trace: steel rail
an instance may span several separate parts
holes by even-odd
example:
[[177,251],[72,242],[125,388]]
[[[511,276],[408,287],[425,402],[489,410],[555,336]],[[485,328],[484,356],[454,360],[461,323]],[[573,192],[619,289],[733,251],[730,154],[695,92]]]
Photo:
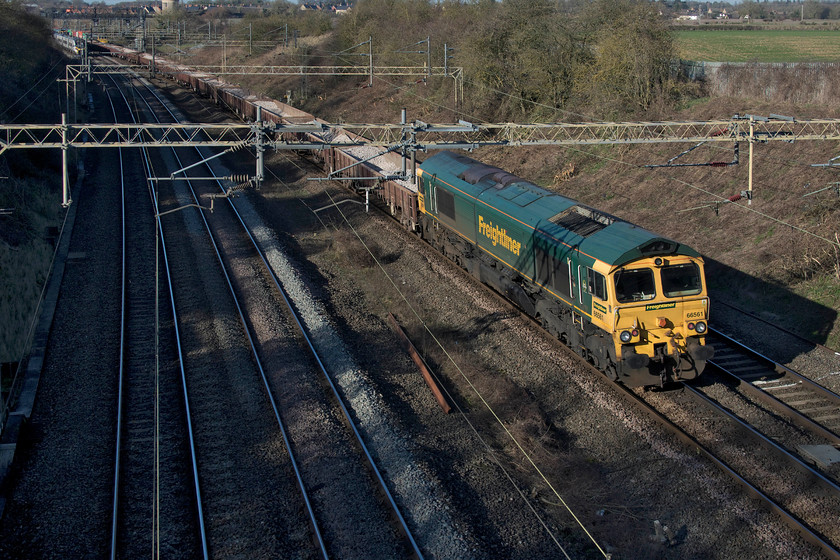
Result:
[[[226,197],[232,210],[235,214],[272,279],[278,292],[283,299],[320,370],[330,387],[335,398],[355,436],[391,507],[413,549],[414,553],[418,558],[422,559],[423,555],[382,474],[375,462],[336,386],[299,316],[291,300],[270,265],[267,258],[231,199]],[[150,87],[150,90],[166,108],[166,104]],[[222,182],[217,182],[222,194],[226,192]],[[205,158],[204,154],[197,148],[200,157]],[[212,174],[212,168],[207,164],[208,168]]]
[[[270,388],[267,376],[256,348],[256,343],[247,325],[246,319],[215,238],[203,212],[199,213],[205,227],[210,243],[214,250],[235,306],[246,337],[269,399],[293,468],[315,535],[322,556],[325,560],[329,557],[313,507],[295,456],[287,430],[280,415],[279,407]],[[191,191],[195,205],[200,207],[200,201],[193,188],[191,181],[187,180],[186,184]],[[148,85],[143,81],[145,87],[160,101],[162,106],[169,111],[167,106]],[[184,167],[181,159],[173,148],[173,155],[179,166]],[[158,118],[147,101],[141,96],[145,103],[156,119]],[[170,112],[171,117],[176,117]]]
[[[184,364],[184,355],[182,347],[178,318],[174,295],[174,289],[172,285],[168,255],[166,251],[166,240],[162,224],[159,215],[159,203],[156,192],[152,191],[157,230],[160,236],[160,246],[164,262],[173,318],[178,359],[181,376],[187,426],[189,437],[189,443],[194,487],[196,494],[196,504],[202,553],[205,560],[209,560],[209,553],[198,472],[198,466],[191,413]],[[149,156],[144,148],[143,153],[143,160],[146,171],[146,176],[152,176],[152,170]],[[127,107],[131,107],[123,95]],[[132,119],[135,118],[132,112]]]
[[[122,251],[121,274],[121,306],[119,362],[117,412],[116,442],[114,476],[110,558],[115,560],[117,556],[117,544],[119,493],[121,460],[124,393],[126,325],[127,272],[126,229],[126,204],[124,166],[122,148],[118,151],[120,170],[121,196],[121,243]],[[116,109],[109,93],[107,96],[115,121],[117,120]]]
[[814,478],[826,489],[840,497],[840,486],[834,481],[830,479],[803,461],[797,456],[764,434],[758,431],[751,425],[697,389],[684,382],[683,387],[700,400],[708,407],[725,416],[747,431],[766,446],[783,455],[789,464],[801,472]]
[[[684,444],[715,464],[721,471],[732,479],[749,494],[756,498],[772,511],[781,517],[783,522],[800,534],[806,541],[822,550],[830,558],[840,560],[840,552],[834,546],[827,542],[818,534],[766,494],[739,474],[721,458],[716,455],[709,449],[627,388],[608,381],[600,372],[596,372],[604,381],[618,388],[616,392],[628,401],[641,409],[652,419],[672,433]],[[575,353],[576,358],[582,363],[588,363],[582,358]]]
[[[725,374],[742,382],[740,386],[752,397],[769,406],[799,427],[809,431],[835,444],[840,446],[840,435],[824,426],[800,411],[751,382],[746,376],[733,371],[721,362],[722,358],[717,356],[708,362]],[[751,357],[768,368],[769,372],[777,374],[782,378],[790,378],[840,409],[840,396],[819,384],[797,372],[780,364],[716,329],[710,329],[710,333],[724,343]],[[759,373],[751,376],[760,376]]]

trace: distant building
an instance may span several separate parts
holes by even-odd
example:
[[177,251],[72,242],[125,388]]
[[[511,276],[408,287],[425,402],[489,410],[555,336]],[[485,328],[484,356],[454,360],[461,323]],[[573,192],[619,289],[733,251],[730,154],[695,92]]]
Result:
[[347,2],[339,3],[333,3],[321,1],[322,2],[309,2],[301,3],[299,9],[302,11],[327,11],[341,15],[348,13],[352,8],[351,4]]
[[178,5],[178,0],[162,0],[162,4],[161,8],[162,12],[168,12],[174,10]]

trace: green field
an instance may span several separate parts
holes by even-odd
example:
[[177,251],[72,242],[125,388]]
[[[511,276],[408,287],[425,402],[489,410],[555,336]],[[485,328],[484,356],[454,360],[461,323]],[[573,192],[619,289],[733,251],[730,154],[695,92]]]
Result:
[[840,62],[840,31],[816,30],[758,30],[754,31],[732,30],[681,30],[673,32],[679,57],[687,60],[720,62]]

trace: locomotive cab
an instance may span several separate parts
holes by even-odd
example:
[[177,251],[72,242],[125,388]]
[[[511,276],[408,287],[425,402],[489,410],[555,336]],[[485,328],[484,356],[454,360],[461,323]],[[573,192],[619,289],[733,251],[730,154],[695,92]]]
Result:
[[609,276],[610,296],[613,309],[611,330],[613,334],[619,381],[627,380],[631,384],[663,384],[668,381],[693,379],[703,371],[706,361],[713,356],[713,348],[705,345],[709,307],[705,286],[701,259],[688,256],[673,256],[642,259],[613,270]]

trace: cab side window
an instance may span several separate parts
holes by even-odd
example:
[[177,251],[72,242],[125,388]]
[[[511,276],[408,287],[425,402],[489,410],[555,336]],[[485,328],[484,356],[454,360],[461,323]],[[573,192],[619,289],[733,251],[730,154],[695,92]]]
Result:
[[586,289],[591,295],[603,301],[607,300],[606,280],[603,275],[587,267],[586,270]]

